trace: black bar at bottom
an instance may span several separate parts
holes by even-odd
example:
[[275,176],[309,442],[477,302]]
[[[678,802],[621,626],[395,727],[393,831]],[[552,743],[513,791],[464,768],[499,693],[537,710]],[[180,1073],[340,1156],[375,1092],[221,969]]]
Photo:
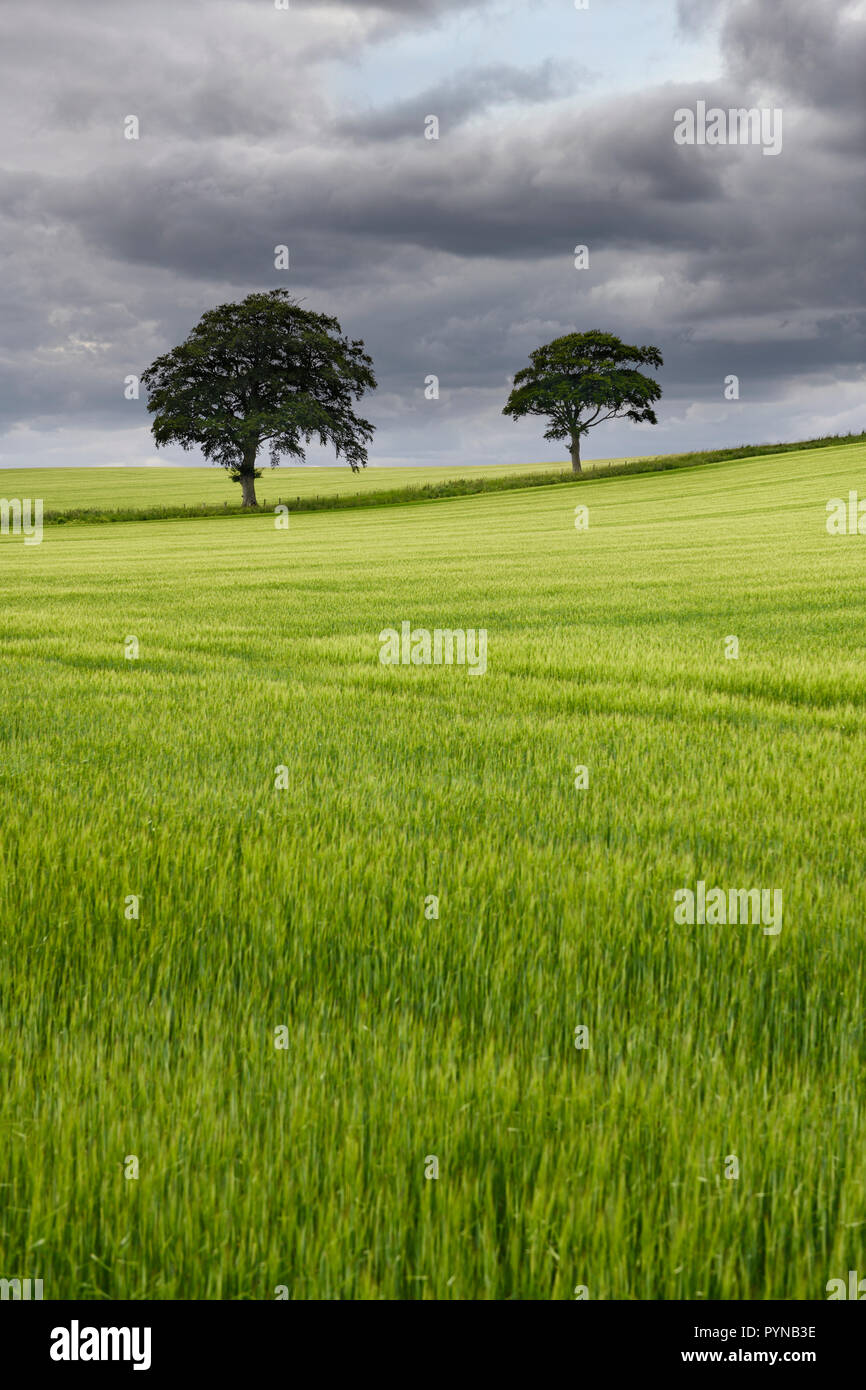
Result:
[[576,1301],[567,1305],[532,1303],[456,1303],[444,1308],[429,1302],[389,1304],[258,1302],[0,1302],[3,1364],[15,1364],[18,1375],[34,1372],[58,1383],[109,1375],[163,1383],[185,1375],[212,1372],[223,1380],[235,1375],[297,1374],[307,1382],[311,1373],[367,1373],[428,1383],[432,1377],[478,1372],[486,1381],[500,1372],[512,1380],[523,1360],[534,1366],[533,1381],[546,1378],[556,1364],[580,1373],[629,1372],[665,1376],[675,1372],[694,1377],[713,1367],[730,1371],[745,1368],[810,1371],[822,1379],[858,1364],[866,1326],[864,1315],[837,1302],[646,1303]]

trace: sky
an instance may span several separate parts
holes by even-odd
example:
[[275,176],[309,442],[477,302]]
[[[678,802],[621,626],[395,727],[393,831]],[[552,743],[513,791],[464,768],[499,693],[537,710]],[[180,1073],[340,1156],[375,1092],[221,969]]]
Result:
[[[105,0],[8,0],[0,6],[0,467],[202,463],[197,454],[152,445],[145,395],[127,400],[126,381],[187,335],[204,310],[264,288],[286,287],[311,308],[336,315],[348,336],[363,339],[376,364],[379,389],[358,408],[376,427],[370,465],[519,463],[567,458],[565,446],[543,440],[544,422],[503,417],[511,379],[534,348],[562,334],[598,328],[663,352],[657,426],[607,422],[584,440],[583,458],[606,458],[795,439],[866,429],[863,235],[866,218],[866,0],[591,0],[581,9],[571,0],[317,0],[150,0],[144,5]],[[721,107],[781,111],[782,148],[770,156],[759,143],[677,144],[677,111]],[[310,464],[335,463],[331,452],[312,446]],[[289,247],[288,269],[274,266],[277,246]],[[438,140],[424,138],[428,116],[438,117]],[[574,266],[578,245],[588,247],[588,267]],[[438,400],[424,394],[430,376],[439,378]],[[129,115],[137,117],[139,139],[126,139]]]

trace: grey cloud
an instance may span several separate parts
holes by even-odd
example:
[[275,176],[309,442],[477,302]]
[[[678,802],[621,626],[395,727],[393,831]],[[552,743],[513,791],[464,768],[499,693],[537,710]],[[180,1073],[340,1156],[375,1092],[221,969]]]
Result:
[[721,36],[731,74],[748,81],[760,79],[764,87],[776,85],[780,94],[787,94],[807,106],[830,110],[843,110],[862,127],[866,110],[864,99],[864,66],[866,62],[866,24],[847,0],[787,0],[782,8],[775,0],[729,0]]
[[[357,10],[378,11],[391,16],[405,17],[419,23],[425,23],[448,11],[477,11],[486,9],[490,0],[293,0],[299,9],[323,8],[337,10]],[[259,0],[247,0],[247,3],[257,3]]]
[[[250,4],[218,4],[216,35],[181,33],[153,21],[87,58],[88,34],[79,35],[80,63],[65,77],[62,44],[42,27],[43,96],[22,73],[4,99],[21,138],[21,157],[4,177],[0,237],[11,258],[0,288],[0,407],[3,422],[28,421],[44,429],[147,430],[144,403],[123,401],[122,379],[186,333],[207,307],[260,287],[285,284],[365,338],[377,362],[381,389],[366,411],[380,426],[375,455],[551,457],[539,437],[499,418],[508,378],[538,343],[568,329],[601,325],[637,341],[658,342],[665,354],[663,421],[718,406],[725,374],[741,375],[744,411],[713,424],[709,441],[747,439],[750,426],[784,436],[794,418],[788,406],[771,409],[797,382],[826,416],[834,385],[861,380],[866,351],[861,240],[864,161],[852,76],[863,55],[838,3],[821,6],[823,31],[810,7],[793,0],[783,35],[776,5],[730,3],[722,32],[728,66],[720,79],[644,89],[615,99],[563,101],[560,67],[494,67],[425,89],[418,98],[366,116],[362,140],[344,109],[333,111],[321,82],[321,56],[345,57],[349,31],[309,28],[301,50],[266,51]],[[682,149],[672,143],[673,111],[700,98],[723,106],[747,104],[770,86],[785,97],[785,151],[771,161],[754,149]],[[126,145],[110,124],[129,110],[140,101],[147,139]],[[406,139],[405,124],[432,112],[443,120],[439,142]],[[643,449],[689,447],[702,439],[696,434],[639,436]],[[407,5],[349,5],[353,22],[385,13],[402,24]],[[434,407],[423,399],[424,375],[440,375],[443,399]],[[274,271],[273,247],[290,246],[293,267],[286,276]],[[575,243],[590,245],[591,269],[577,273],[571,261]],[[53,140],[32,111],[49,112]],[[257,58],[246,66],[233,61],[239,48]],[[24,63],[28,46],[17,42],[15,63]],[[611,450],[634,436],[610,434]],[[306,7],[336,15],[342,5]],[[509,95],[494,119],[484,113]]]
[[686,33],[695,33],[706,27],[712,20],[714,16],[714,9],[704,0],[677,0],[677,15],[680,27]]
[[340,133],[356,138],[382,141],[418,137],[428,115],[435,115],[440,123],[440,135],[444,137],[467,119],[499,105],[517,102],[528,104],[551,101],[574,90],[586,76],[582,69],[577,75],[561,64],[548,60],[533,69],[523,69],[503,64],[463,71],[447,82],[431,87],[412,99],[394,104],[383,110],[350,115],[339,121],[337,128]]

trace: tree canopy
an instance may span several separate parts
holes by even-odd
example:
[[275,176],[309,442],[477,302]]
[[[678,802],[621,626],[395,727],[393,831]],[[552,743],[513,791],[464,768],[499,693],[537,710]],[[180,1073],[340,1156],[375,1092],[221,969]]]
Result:
[[618,415],[637,423],[658,423],[652,405],[661,398],[661,386],[636,368],[641,366],[662,367],[663,360],[658,347],[626,345],[614,335],[596,330],[562,336],[530,353],[530,365],[515,374],[512,390],[502,413],[515,419],[530,415],[546,416],[551,423],[543,436],[549,440],[569,440],[573,471],[581,472],[580,447],[582,436],[591,428]]
[[224,304],[206,312],[184,343],[156,359],[141,376],[148,393],[148,410],[153,414],[152,431],[157,447],[175,442],[187,451],[197,445],[207,459],[227,469],[242,486],[243,506],[257,506],[255,493],[256,461],[260,447],[267,447],[272,468],[278,466],[281,456],[305,459],[304,445],[316,438],[345,458],[354,472],[365,466],[374,426],[354,413],[353,403],[376,386],[372,361],[362,341],[345,338],[337,319],[305,308],[283,288],[249,294],[242,302]]

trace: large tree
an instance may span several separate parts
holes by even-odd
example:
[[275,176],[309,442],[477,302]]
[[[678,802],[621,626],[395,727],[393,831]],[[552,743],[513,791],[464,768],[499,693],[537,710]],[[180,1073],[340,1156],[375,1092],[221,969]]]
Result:
[[354,413],[353,402],[376,386],[372,362],[361,341],[344,338],[338,320],[302,307],[285,289],[253,293],[239,303],[224,304],[206,312],[184,343],[156,359],[141,376],[148,392],[148,409],[154,416],[152,430],[157,446],[174,443],[187,450],[197,445],[207,459],[226,468],[241,485],[243,507],[257,507],[255,488],[257,454],[266,445],[273,468],[284,455],[304,460],[304,447],[315,437],[344,457],[354,471],[365,465],[374,427]]
[[573,472],[581,472],[580,449],[582,436],[593,426],[620,415],[636,423],[658,423],[652,405],[662,396],[659,384],[636,369],[641,366],[661,367],[662,355],[657,347],[628,345],[612,334],[592,330],[565,335],[530,353],[531,366],[521,369],[514,377],[513,388],[502,412],[516,419],[528,415],[542,415],[552,422],[543,437],[553,440],[568,439]]

